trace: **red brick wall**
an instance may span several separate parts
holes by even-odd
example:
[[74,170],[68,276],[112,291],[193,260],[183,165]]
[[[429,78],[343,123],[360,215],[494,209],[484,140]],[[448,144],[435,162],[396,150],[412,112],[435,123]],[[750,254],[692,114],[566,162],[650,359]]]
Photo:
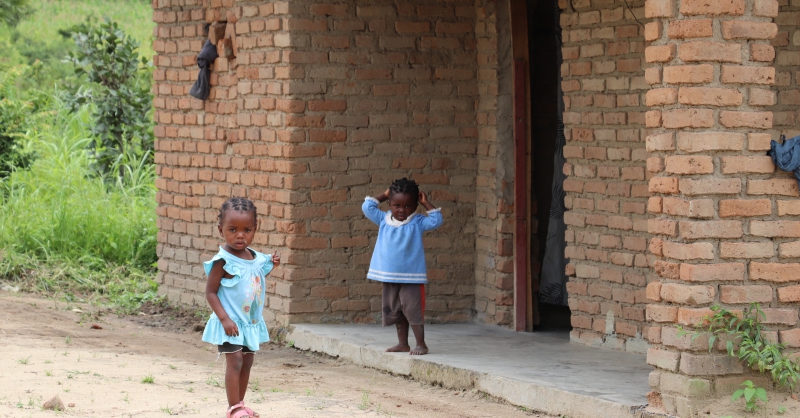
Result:
[[513,322],[513,282],[514,278],[513,249],[514,212],[513,201],[513,137],[511,116],[511,37],[509,3],[478,0],[476,4],[477,16],[475,31],[477,40],[478,88],[478,98],[476,119],[478,127],[476,202],[475,305],[477,321],[510,326]]
[[797,78],[789,61],[798,59],[797,47],[786,45],[777,49],[777,61],[771,43],[785,42],[773,37],[784,31],[783,40],[795,30],[797,15],[786,4],[779,15],[777,0],[744,0],[717,3],[700,0],[647,0],[648,15],[656,20],[646,28],[646,38],[654,43],[645,51],[652,65],[646,73],[654,88],[648,93],[647,124],[655,130],[646,142],[651,153],[647,167],[655,174],[649,184],[653,196],[649,201],[651,242],[650,251],[655,256],[654,271],[661,277],[647,286],[647,319],[653,323],[648,336],[653,346],[648,352],[648,362],[656,367],[650,382],[658,394],[653,396],[669,412],[685,416],[694,415],[708,398],[728,396],[744,378],[742,365],[722,351],[708,353],[706,340],[679,336],[676,325],[690,326],[700,323],[715,303],[733,311],[745,309],[751,302],[760,302],[766,314],[765,323],[791,350],[800,346],[797,305],[800,271],[798,244],[800,225],[797,182],[787,173],[776,171],[765,151],[780,131],[796,130],[789,119],[797,117],[791,101]]
[[[153,0],[154,20],[157,24],[153,48],[156,53],[153,59],[155,67],[154,73],[156,154],[158,217],[158,281],[163,285],[159,288],[172,299],[187,303],[205,303],[201,293],[205,285],[200,259],[202,255],[214,250],[218,244],[212,234],[213,206],[218,203],[220,186],[231,195],[233,186],[221,183],[225,178],[225,172],[218,169],[219,165],[231,165],[231,158],[226,155],[226,141],[216,141],[215,111],[209,111],[203,103],[190,97],[188,92],[197,74],[195,58],[204,43],[203,28],[206,13],[201,0],[181,2],[181,7],[172,7],[169,0]],[[217,187],[206,191],[205,185],[210,183],[216,175]],[[215,83],[219,76],[214,75]]]
[[776,69],[776,79],[775,86],[777,93],[775,100],[776,105],[772,108],[774,117],[773,122],[774,128],[784,134],[789,138],[800,135],[800,12],[800,2],[784,0],[779,2],[779,12],[774,22],[778,25],[778,34],[769,42],[774,48],[774,54],[767,50],[765,59],[774,58],[774,65]]
[[[408,176],[417,180],[445,215],[445,226],[425,237],[430,280],[427,316],[432,321],[468,321],[474,304],[475,182],[478,129],[475,122],[476,82],[475,6],[470,2],[357,2],[341,3],[310,1],[283,2],[212,0],[193,5],[185,1],[154,1],[158,37],[156,41],[159,196],[160,281],[171,298],[202,304],[204,281],[199,261],[209,259],[220,243],[214,232],[218,205],[231,196],[247,196],[255,201],[261,214],[262,227],[255,244],[258,249],[283,251],[285,265],[269,275],[267,319],[271,322],[374,322],[380,318],[380,286],[364,279],[377,228],[364,218],[360,208],[365,195],[374,195],[387,188],[392,179]],[[218,59],[214,65],[211,96],[205,104],[186,95],[197,73],[193,62],[202,42],[202,23],[224,21],[235,28],[236,57]],[[175,20],[173,16],[187,14],[192,20]]]
[[645,127],[645,94],[649,88],[644,76],[644,1],[632,1],[630,10],[624,1],[595,2],[573,1],[560,3],[563,45],[562,86],[566,106],[564,117],[567,146],[563,149],[567,162],[564,169],[569,177],[563,185],[567,193],[565,221],[568,226],[566,256],[570,259],[568,288],[573,328],[571,337],[574,342],[639,352],[647,349],[642,336],[646,331],[644,289],[650,272],[646,251],[648,242],[646,204],[648,198],[645,141],[648,131]]

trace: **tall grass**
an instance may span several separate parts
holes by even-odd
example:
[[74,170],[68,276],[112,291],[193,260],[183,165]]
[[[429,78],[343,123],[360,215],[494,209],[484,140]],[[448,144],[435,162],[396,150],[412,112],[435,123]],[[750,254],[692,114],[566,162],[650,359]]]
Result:
[[[120,174],[112,178],[101,178],[94,173],[86,145],[90,140],[91,108],[85,107],[74,113],[60,99],[60,89],[77,89],[82,82],[73,75],[73,65],[61,61],[74,46],[73,40],[64,38],[59,31],[86,21],[88,16],[107,17],[118,22],[125,32],[141,43],[138,52],[148,58],[152,57],[152,9],[150,0],[29,0],[36,12],[14,28],[0,27],[0,88],[6,89],[5,99],[33,104],[23,108],[30,114],[24,127],[14,131],[14,135],[21,135],[24,148],[37,154],[33,165],[27,169],[16,171],[0,182],[0,284],[10,283],[26,290],[57,295],[61,298],[87,300],[111,305],[124,311],[136,309],[143,301],[156,297],[156,284],[152,279],[155,274],[156,242],[154,167],[143,158],[139,160],[121,157],[112,171]],[[14,68],[28,65],[25,76],[13,76]]]
[[85,107],[72,114],[59,99],[55,98],[38,127],[27,134],[28,147],[39,155],[30,170],[14,171],[0,186],[0,276],[18,281],[29,290],[48,292],[61,291],[69,295],[112,296],[114,303],[126,309],[134,308],[141,300],[154,296],[155,283],[148,279],[153,273],[152,265],[156,260],[156,239],[154,167],[144,161],[118,161],[115,172],[123,174],[112,179],[103,179],[91,171],[86,145],[89,140],[90,110]]

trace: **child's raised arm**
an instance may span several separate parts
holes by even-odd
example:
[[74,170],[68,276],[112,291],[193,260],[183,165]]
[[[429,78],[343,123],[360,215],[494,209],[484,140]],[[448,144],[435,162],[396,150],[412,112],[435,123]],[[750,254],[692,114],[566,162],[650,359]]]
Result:
[[223,267],[225,264],[225,260],[218,260],[213,265],[208,275],[208,279],[205,293],[208,303],[222,324],[227,336],[239,336],[238,326],[232,321],[222,306],[217,293],[221,284],[221,281],[225,274]]
[[443,222],[443,217],[441,213],[440,209],[436,208],[428,199],[426,194],[420,190],[419,197],[419,203],[424,206],[426,210],[428,215],[422,224],[424,230],[430,230],[435,229],[441,226]]
[[389,196],[389,188],[384,193],[377,195],[373,197],[367,197],[364,202],[362,206],[362,210],[366,217],[371,220],[374,224],[380,225],[381,221],[384,217],[385,213],[380,210],[377,206],[382,202],[388,200]]

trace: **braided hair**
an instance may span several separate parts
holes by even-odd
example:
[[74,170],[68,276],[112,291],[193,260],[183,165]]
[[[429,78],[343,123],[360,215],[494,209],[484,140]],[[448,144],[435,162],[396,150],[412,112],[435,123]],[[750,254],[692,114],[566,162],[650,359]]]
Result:
[[390,196],[398,193],[402,194],[406,194],[410,195],[415,202],[418,202],[419,194],[419,188],[417,183],[404,177],[405,178],[394,180],[389,188],[390,192]]
[[257,211],[256,207],[252,201],[245,198],[235,197],[229,199],[222,204],[218,218],[219,222],[221,225],[225,214],[228,210],[232,210],[242,212],[252,213],[254,222],[257,220]]

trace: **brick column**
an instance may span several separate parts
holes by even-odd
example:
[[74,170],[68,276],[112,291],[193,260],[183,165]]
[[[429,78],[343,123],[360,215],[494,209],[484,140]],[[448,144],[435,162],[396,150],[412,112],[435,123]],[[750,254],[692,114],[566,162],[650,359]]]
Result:
[[474,275],[475,279],[475,309],[477,322],[508,326],[513,324],[514,317],[513,306],[514,263],[513,252],[514,210],[513,205],[513,144],[511,112],[511,36],[508,2],[503,3],[487,0],[479,0],[475,2],[476,13],[475,34],[476,38],[477,86],[476,119],[478,139],[476,154],[476,201],[475,208],[476,234]]
[[[648,204],[651,260],[654,274],[649,278],[647,320],[651,322],[648,335],[651,345],[646,360],[657,369],[651,374],[651,406],[662,402],[667,412],[687,416],[697,414],[702,401],[729,395],[742,380],[743,366],[722,351],[709,353],[704,339],[679,338],[675,324],[690,325],[697,324],[715,303],[731,309],[741,309],[751,302],[772,303],[774,294],[763,271],[787,275],[794,265],[773,263],[775,242],[761,230],[782,227],[777,223],[761,219],[772,219],[774,207],[770,195],[797,188],[785,178],[772,178],[774,167],[763,151],[769,144],[773,114],[766,108],[775,102],[770,86],[775,82],[775,69],[768,63],[775,54],[768,41],[778,32],[772,18],[778,14],[777,0],[647,0],[646,16],[655,20],[646,26],[646,78],[652,89],[646,94],[646,125],[654,131],[647,139],[650,200]],[[768,309],[768,322],[779,316],[797,318],[797,310]]]

